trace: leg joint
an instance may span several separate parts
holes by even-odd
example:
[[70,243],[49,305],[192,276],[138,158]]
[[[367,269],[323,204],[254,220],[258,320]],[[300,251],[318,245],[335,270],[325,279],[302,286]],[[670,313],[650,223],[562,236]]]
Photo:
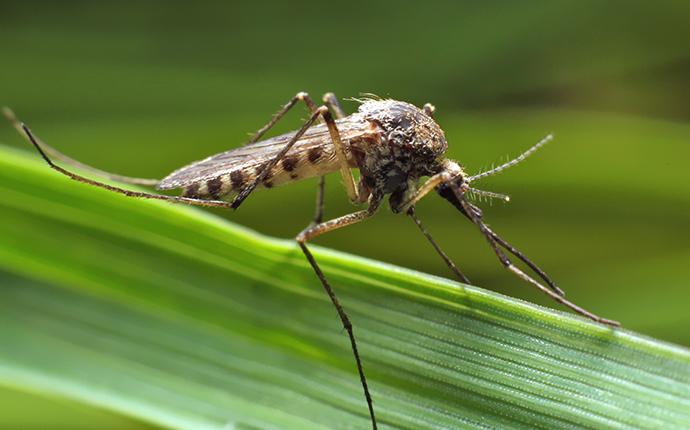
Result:
[[328,107],[324,105],[321,105],[323,106],[320,106],[316,109],[315,113],[324,117],[324,118],[329,117],[330,117],[330,113]]
[[300,244],[305,244],[309,240],[311,236],[310,234],[313,227],[310,226],[301,231],[295,238],[296,241]]

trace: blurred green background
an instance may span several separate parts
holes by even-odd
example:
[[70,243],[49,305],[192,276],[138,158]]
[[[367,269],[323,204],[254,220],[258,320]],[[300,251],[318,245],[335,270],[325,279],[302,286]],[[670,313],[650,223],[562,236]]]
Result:
[[[111,171],[133,176],[160,177],[188,162],[239,145],[297,91],[306,90],[315,97],[332,90],[342,99],[366,92],[416,103],[433,102],[450,144],[449,154],[474,172],[515,155],[552,131],[557,140],[519,167],[484,182],[483,188],[508,193],[514,200],[509,204],[483,204],[490,225],[539,263],[576,302],[631,329],[668,341],[690,346],[690,217],[690,4],[686,1],[556,1],[544,2],[246,2],[0,2],[0,104],[9,105],[47,142],[77,159]],[[556,306],[504,271],[476,230],[447,204],[433,195],[418,206],[419,216],[475,284],[550,306]],[[408,219],[383,210],[373,220],[317,240],[322,245],[444,276],[451,275]],[[310,181],[254,194],[237,213],[217,212],[228,219],[273,236],[291,238],[311,220],[316,181]],[[141,425],[71,404],[5,391],[0,394],[0,428],[33,428],[133,428]],[[326,216],[336,216],[352,210],[336,175],[327,179]],[[294,111],[278,126],[278,132],[297,128],[306,113]],[[27,147],[5,124],[0,129],[0,143]],[[346,111],[356,111],[357,103],[343,102]],[[26,412],[40,409],[40,416]]]

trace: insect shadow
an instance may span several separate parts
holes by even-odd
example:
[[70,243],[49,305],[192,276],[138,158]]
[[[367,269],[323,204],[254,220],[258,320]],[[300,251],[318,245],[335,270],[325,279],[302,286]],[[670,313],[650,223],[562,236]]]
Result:
[[[444,133],[433,117],[435,107],[429,103],[420,108],[405,102],[387,99],[367,98],[357,100],[360,104],[357,113],[346,115],[335,95],[331,92],[324,95],[323,104],[317,107],[306,92],[298,92],[244,146],[223,152],[180,168],[161,180],[126,177],[106,172],[78,162],[42,142],[5,107],[4,113],[17,130],[30,141],[50,167],[71,179],[132,197],[163,200],[196,206],[238,208],[257,187],[270,188],[298,180],[318,177],[317,202],[312,223],[298,234],[295,239],[316,274],[335,309],[348,336],[366,401],[373,429],[378,428],[372,400],[351,321],[331,286],[307,245],[309,241],[328,232],[361,222],[375,214],[387,195],[392,212],[408,215],[458,279],[469,284],[469,279],[439,246],[417,216],[414,209],[417,202],[433,191],[449,202],[478,228],[503,266],[522,280],[534,286],[553,299],[581,315],[606,325],[617,326],[618,322],[600,317],[566,299],[562,290],[530,259],[491,229],[484,221],[481,209],[467,199],[471,194],[508,201],[508,196],[471,187],[473,182],[498,173],[519,163],[550,141],[552,136],[548,135],[516,158],[498,166],[474,175],[468,175],[460,165],[445,156],[448,146]],[[366,205],[366,209],[323,221],[324,175],[338,171],[350,201],[357,205]],[[311,115],[297,131],[266,139],[261,138],[298,102],[304,102]],[[128,190],[87,178],[55,164],[51,157],[64,163],[109,179],[125,183],[155,187],[160,190],[181,189],[183,194],[176,196]],[[534,272],[541,281],[535,279],[513,264],[509,255],[521,261]],[[359,170],[359,180],[355,181],[353,169]]]

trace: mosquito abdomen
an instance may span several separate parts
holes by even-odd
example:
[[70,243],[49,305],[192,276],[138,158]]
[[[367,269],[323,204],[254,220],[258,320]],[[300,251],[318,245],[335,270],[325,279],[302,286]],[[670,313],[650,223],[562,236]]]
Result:
[[[294,156],[288,155],[275,165],[259,185],[265,188],[271,188],[304,179],[325,175],[337,169],[337,160],[334,153],[319,147],[315,147],[302,156]],[[239,169],[183,187],[183,196],[192,198],[213,199],[222,199],[235,194],[254,181],[257,176],[265,169],[264,163],[255,166]]]

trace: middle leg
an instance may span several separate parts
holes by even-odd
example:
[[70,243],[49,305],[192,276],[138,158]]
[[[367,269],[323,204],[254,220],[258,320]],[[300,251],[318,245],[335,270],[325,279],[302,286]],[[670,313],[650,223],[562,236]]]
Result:
[[422,233],[432,246],[437,253],[444,261],[448,267],[457,277],[462,283],[471,285],[471,283],[467,277],[457,266],[452,260],[439,246],[417,216],[414,207],[410,207],[407,212]]
[[347,332],[351,343],[351,347],[369,411],[373,430],[377,430],[377,425],[371,396],[369,390],[367,381],[359,353],[352,324],[348,316],[327,279],[306,244],[311,239],[328,232],[363,221],[373,215],[381,202],[371,199],[369,208],[308,227],[295,238],[330,299],[337,312],[343,326]]

